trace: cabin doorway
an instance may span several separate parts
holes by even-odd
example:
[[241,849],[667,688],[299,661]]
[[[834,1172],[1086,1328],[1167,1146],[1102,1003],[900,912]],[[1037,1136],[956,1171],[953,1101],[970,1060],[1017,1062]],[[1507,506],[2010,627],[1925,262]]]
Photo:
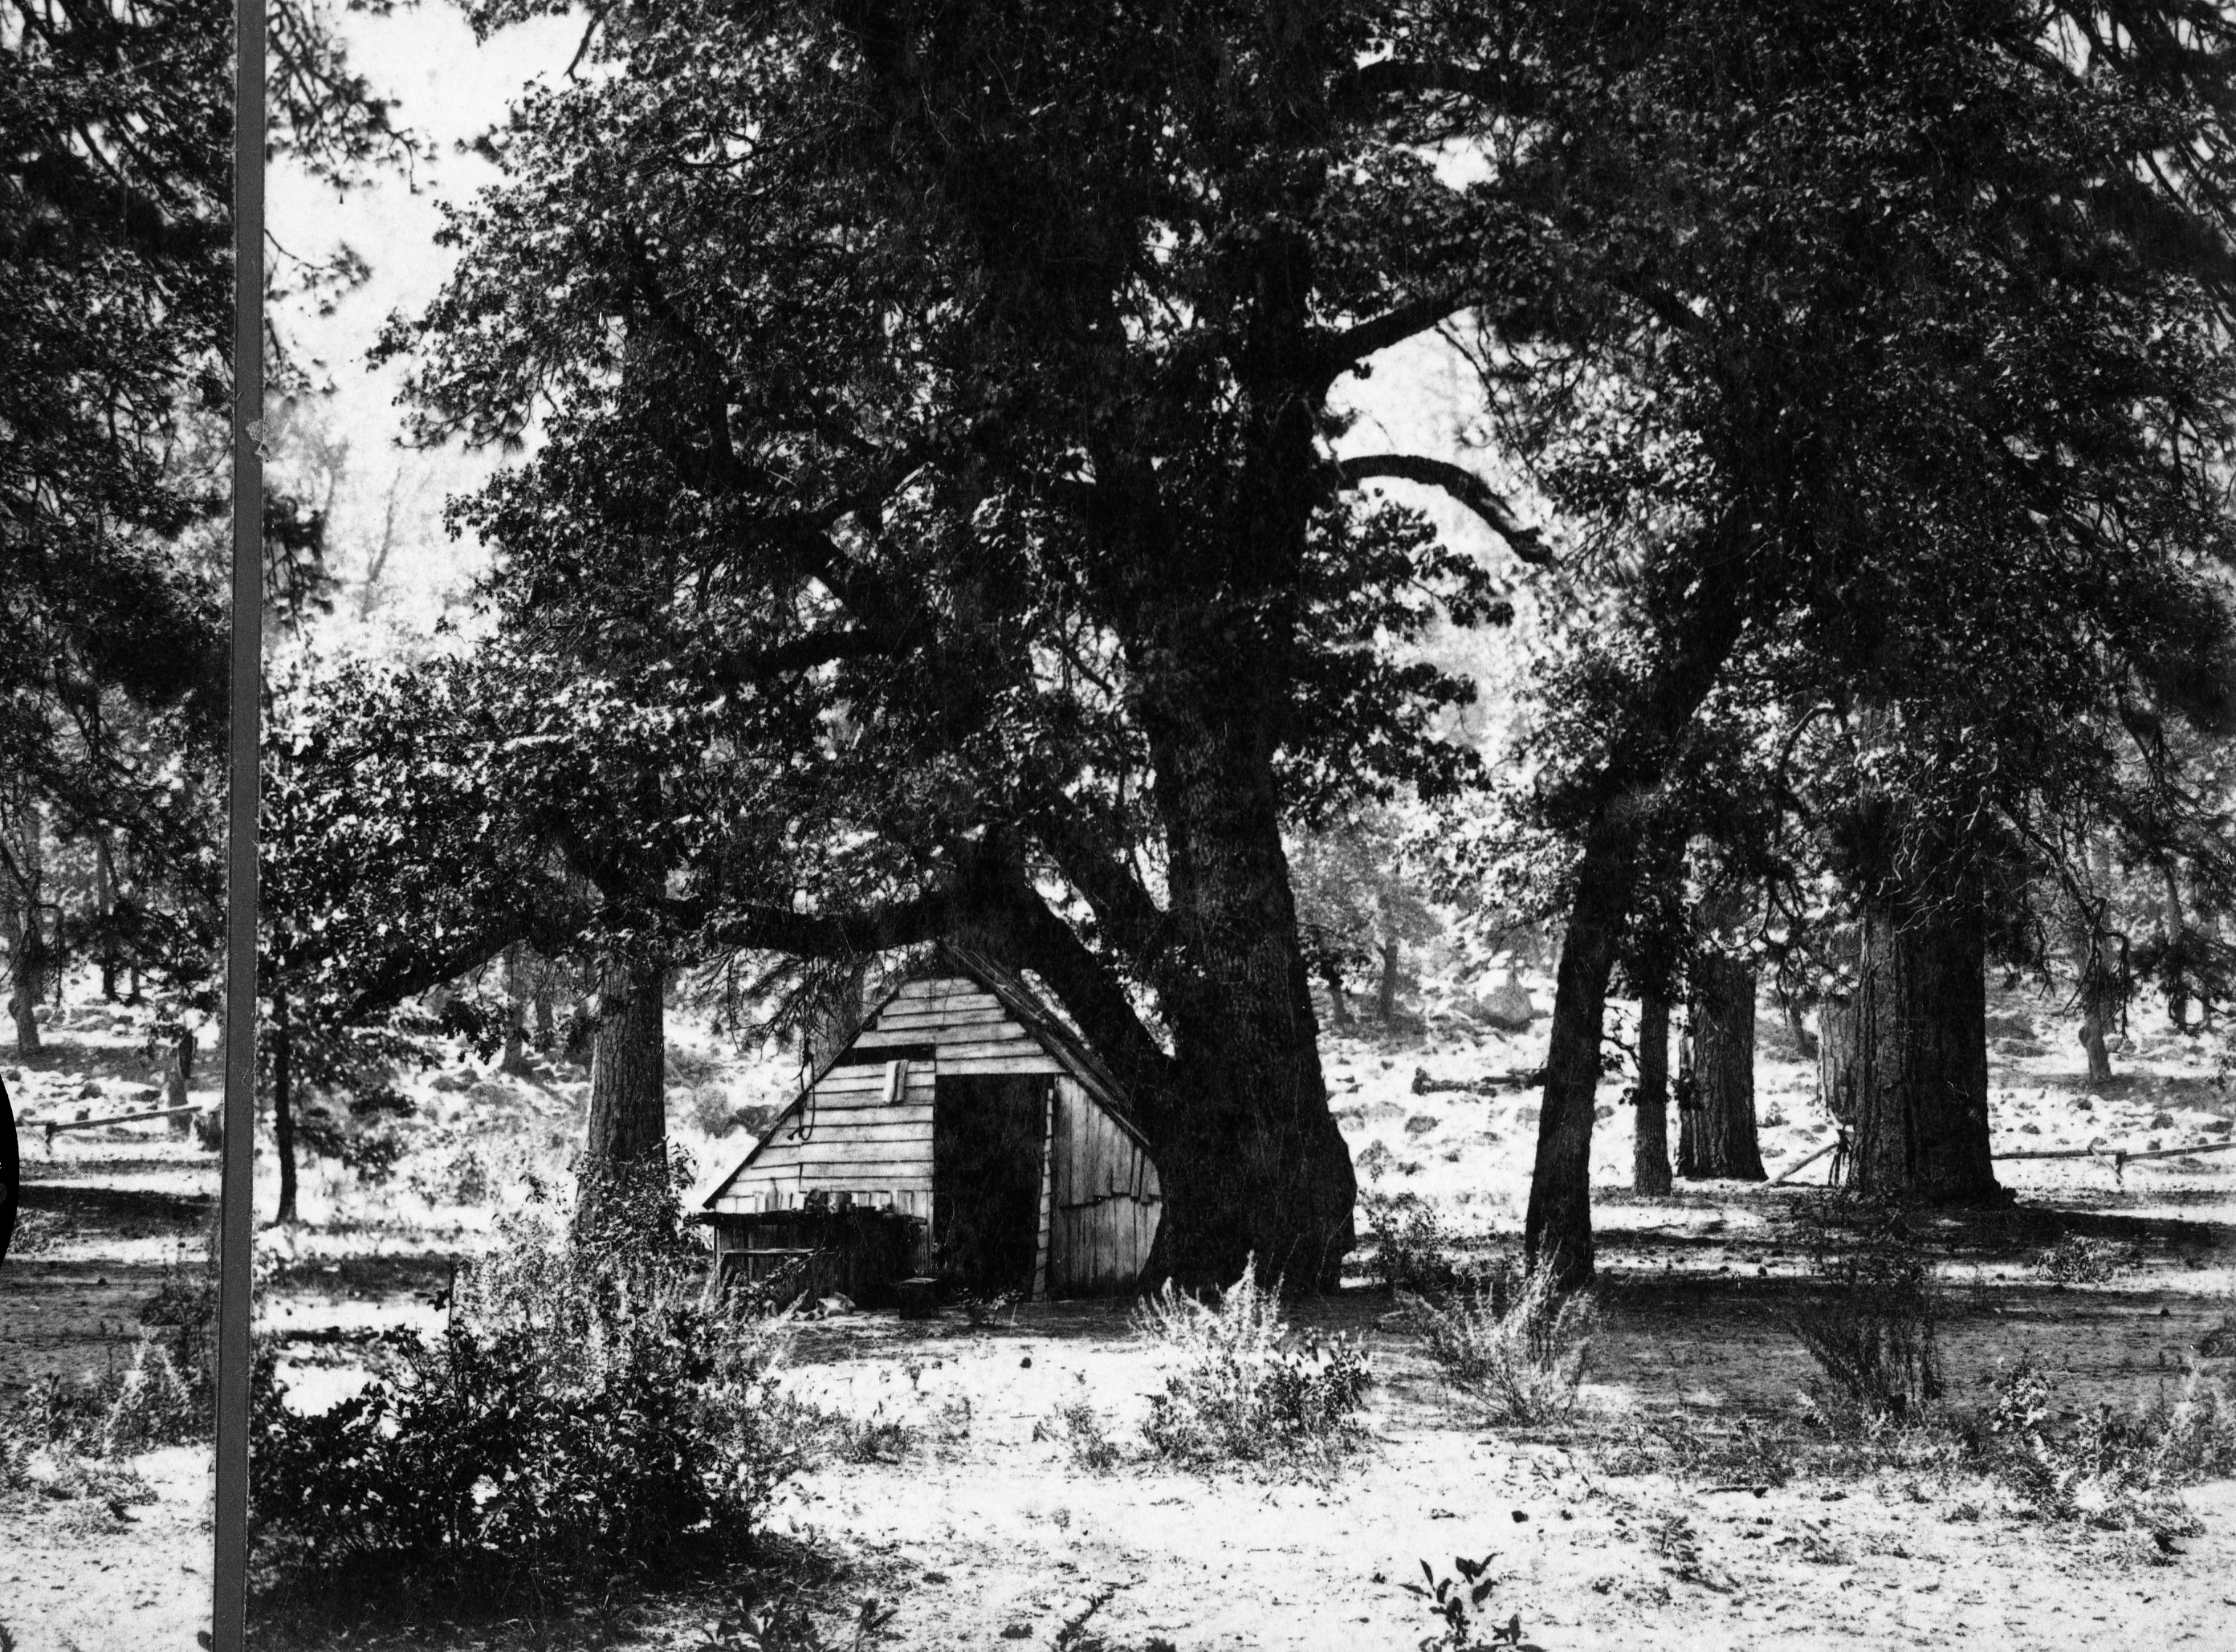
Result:
[[942,1075],[936,1079],[933,1130],[934,1214],[932,1243],[939,1273],[973,1292],[1031,1291],[1040,1229],[1048,1078],[1040,1075]]

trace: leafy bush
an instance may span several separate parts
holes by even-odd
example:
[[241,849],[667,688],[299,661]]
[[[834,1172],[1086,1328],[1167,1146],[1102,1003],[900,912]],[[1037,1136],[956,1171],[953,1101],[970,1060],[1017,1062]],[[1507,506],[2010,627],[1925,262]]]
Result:
[[2068,1236],[2043,1252],[2037,1264],[2047,1277],[2056,1282],[2068,1285],[2105,1283],[2132,1270],[2133,1263],[2125,1248],[2079,1236]]
[[1257,1283],[1253,1265],[1212,1305],[1180,1293],[1169,1282],[1135,1312],[1135,1328],[1175,1359],[1165,1392],[1153,1397],[1142,1434],[1154,1454],[1193,1466],[1335,1452],[1351,1443],[1371,1377],[1365,1356],[1351,1337],[1294,1336],[1280,1314],[1277,1292]]
[[268,1354],[257,1366],[253,1490],[260,1558],[284,1578],[386,1577],[416,1585],[470,1581],[483,1592],[520,1584],[583,1586],[699,1539],[743,1540],[780,1485],[799,1466],[800,1422],[774,1383],[789,1326],[754,1315],[704,1279],[704,1255],[674,1224],[677,1183],[662,1175],[585,1207],[569,1236],[538,1210],[507,1218],[491,1259],[458,1275],[444,1332],[431,1340],[404,1333],[390,1339],[386,1373],[321,1416],[292,1412]]
[[1457,1275],[1447,1255],[1451,1241],[1435,1210],[1417,1194],[1403,1191],[1395,1194],[1365,1193],[1357,1203],[1374,1242],[1373,1273],[1378,1282],[1391,1290],[1434,1290],[1450,1284]]
[[2141,1529],[2170,1536],[2196,1529],[2178,1496],[2181,1486],[2236,1473],[2236,1408],[2225,1387],[2193,1366],[2178,1397],[2157,1400],[2121,1416],[2108,1403],[2075,1415],[2058,1409],[2054,1383],[2029,1360],[2024,1360],[1996,1383],[1992,1401],[1980,1419],[1975,1440],[1991,1467],[2036,1517],[2047,1520],[2082,1519],[2107,1529]]
[[1819,1289],[1788,1321],[1790,1329],[1817,1363],[1831,1396],[1859,1407],[1870,1417],[1913,1418],[1921,1415],[1944,1391],[1936,1338],[1943,1306],[1932,1262],[1900,1215],[1865,1206],[1858,1214],[1838,1209],[1814,1236],[1811,1250]]
[[1120,1465],[1125,1453],[1110,1436],[1106,1419],[1095,1406],[1082,1398],[1058,1406],[1050,1418],[1035,1425],[1034,1439],[1058,1441],[1064,1446],[1074,1466],[1089,1472],[1102,1473]]
[[1520,1270],[1503,1262],[1470,1279],[1445,1304],[1415,1296],[1405,1299],[1428,1351],[1454,1389],[1498,1422],[1535,1426],[1564,1416],[1574,1409],[1597,1326],[1597,1305],[1588,1292],[1560,1293],[1549,1268]]
[[[1487,1555],[1479,1560],[1456,1557],[1456,1577],[1439,1577],[1427,1561],[1421,1562],[1426,1585],[1406,1583],[1400,1587],[1425,1601],[1443,1627],[1439,1633],[1419,1642],[1423,1652],[1492,1652],[1492,1649],[1510,1648],[1516,1652],[1542,1652],[1536,1645],[1524,1641],[1519,1612],[1512,1612],[1504,1624],[1490,1622],[1490,1603],[1497,1581],[1490,1570],[1495,1557]],[[1489,1629],[1488,1639],[1478,1631],[1478,1623]]]

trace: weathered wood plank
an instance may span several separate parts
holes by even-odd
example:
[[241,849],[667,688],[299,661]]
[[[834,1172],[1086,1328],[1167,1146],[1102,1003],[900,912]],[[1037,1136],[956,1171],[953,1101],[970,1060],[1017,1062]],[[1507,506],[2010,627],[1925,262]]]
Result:
[[770,1151],[779,1146],[793,1148],[819,1142],[844,1143],[889,1140],[931,1140],[932,1126],[928,1112],[923,1117],[894,1116],[895,1110],[864,1110],[839,1119],[823,1119],[803,1138],[783,1133],[770,1144]]
[[1024,1046],[1021,1053],[975,1055],[950,1060],[944,1051],[939,1060],[942,1075],[957,1077],[1006,1074],[1057,1074],[1062,1071],[1056,1060],[1035,1046]]
[[891,1009],[880,1014],[872,1031],[878,1032],[916,1032],[920,1033],[945,1027],[963,1027],[1013,1022],[1013,1018],[999,1004],[985,1005],[927,1006]]

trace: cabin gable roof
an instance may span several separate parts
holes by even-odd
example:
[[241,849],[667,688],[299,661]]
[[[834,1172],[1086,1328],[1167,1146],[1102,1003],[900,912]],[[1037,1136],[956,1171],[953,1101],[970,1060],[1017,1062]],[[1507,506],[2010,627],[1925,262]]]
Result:
[[[855,1049],[863,1034],[875,1029],[879,1018],[906,987],[924,979],[952,974],[968,978],[992,995],[1008,1014],[1147,1152],[1148,1144],[1121,1087],[1088,1046],[1060,1019],[1020,976],[977,950],[945,941],[937,946],[931,969],[913,974],[886,989],[852,1036],[815,1066],[811,1076],[727,1176],[704,1199],[701,1207],[711,1211],[789,1121],[796,1118],[818,1085]],[[925,1041],[937,1046],[937,1033],[927,1033]]]

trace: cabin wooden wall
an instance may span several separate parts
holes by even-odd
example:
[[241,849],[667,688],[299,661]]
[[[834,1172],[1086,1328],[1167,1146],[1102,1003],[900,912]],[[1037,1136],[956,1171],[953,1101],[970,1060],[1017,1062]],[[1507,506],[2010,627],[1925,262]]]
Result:
[[939,1072],[950,1076],[1062,1072],[1063,1067],[1025,1026],[1015,1019],[992,993],[967,978],[946,977],[906,983],[881,1009],[850,1047],[862,1052],[936,1043]]
[[1161,1216],[1161,1189],[1154,1168],[1137,1141],[1091,1098],[1078,1081],[1067,1075],[1058,1078],[1052,1151],[1055,1216],[1051,1238],[1049,1289],[1055,1295],[1095,1295],[1131,1290],[1147,1261]]
[[928,1219],[931,1212],[934,1078],[931,1062],[908,1063],[899,1096],[890,1104],[885,1098],[888,1067],[885,1063],[833,1067],[814,1089],[811,1105],[787,1112],[753,1161],[740,1171],[715,1206],[718,1212],[747,1212],[797,1208],[812,1191],[852,1195],[853,1202],[885,1205]]
[[[718,1212],[740,1214],[796,1209],[814,1190],[930,1219],[933,1212],[933,1110],[937,1075],[1048,1074],[1056,1083],[1050,1158],[1047,1288],[1055,1295],[1086,1295],[1130,1290],[1147,1259],[1162,1208],[1156,1170],[1138,1143],[989,991],[965,977],[944,977],[910,982],[888,1001],[849,1047],[850,1056],[912,1050],[899,1096],[886,1101],[887,1064],[878,1059],[833,1066],[814,1088],[811,1107],[788,1111],[753,1161],[739,1173],[714,1207]],[[794,1134],[804,1117],[812,1125],[804,1140]],[[937,1046],[934,1059],[921,1059],[925,1046]]]

